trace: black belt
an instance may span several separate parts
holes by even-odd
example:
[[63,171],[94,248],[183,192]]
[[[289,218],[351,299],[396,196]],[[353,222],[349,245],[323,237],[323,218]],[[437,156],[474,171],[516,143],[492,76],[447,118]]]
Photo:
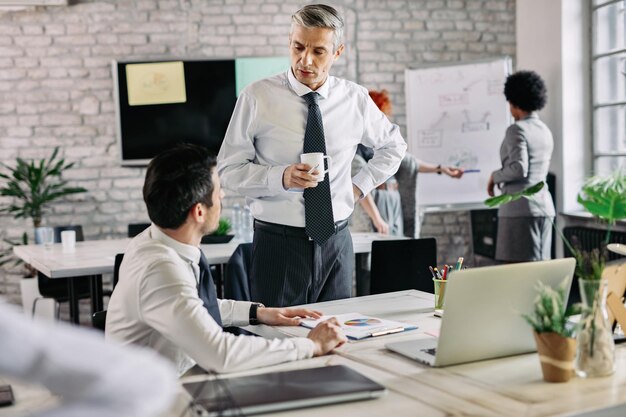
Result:
[[[304,227],[296,227],[285,225],[276,224],[258,220],[254,219],[254,225],[255,229],[257,229],[288,236],[299,237],[309,239],[309,236],[307,235]],[[348,219],[336,222],[335,223],[335,234],[344,229],[348,226]]]

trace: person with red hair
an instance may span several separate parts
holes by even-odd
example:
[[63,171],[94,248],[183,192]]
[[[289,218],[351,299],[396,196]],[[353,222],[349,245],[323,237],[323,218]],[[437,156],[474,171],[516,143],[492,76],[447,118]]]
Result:
[[[395,177],[392,177],[379,186],[369,194],[359,201],[352,216],[351,223],[351,231],[374,231],[384,234],[403,236],[404,232],[400,194],[398,190],[399,184]],[[445,174],[453,178],[461,178],[464,173],[464,169],[431,163],[417,161],[418,173],[432,173]],[[387,117],[391,117],[392,105],[387,90],[370,90],[369,95],[376,105]],[[361,169],[373,155],[372,150],[360,144],[352,164],[353,175]],[[404,158],[414,158],[411,154],[406,154]]]

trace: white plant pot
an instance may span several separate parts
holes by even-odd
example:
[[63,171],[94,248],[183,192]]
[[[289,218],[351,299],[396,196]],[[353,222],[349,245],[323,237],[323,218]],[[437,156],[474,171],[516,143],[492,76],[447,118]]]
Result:
[[[35,300],[42,297],[38,289],[38,282],[37,278],[23,278],[20,282],[20,288],[24,313],[28,317],[32,316],[32,308]],[[43,299],[40,299],[37,303],[34,319],[52,322],[56,321],[55,314],[56,304],[54,300],[50,298]]]

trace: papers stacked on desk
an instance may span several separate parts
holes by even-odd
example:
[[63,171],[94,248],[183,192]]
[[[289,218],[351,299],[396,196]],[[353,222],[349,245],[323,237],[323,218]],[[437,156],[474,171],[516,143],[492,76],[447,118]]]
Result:
[[339,323],[346,336],[350,339],[354,340],[358,340],[370,337],[374,337],[416,329],[416,326],[405,323],[366,316],[359,313],[348,313],[344,314],[323,316],[317,320],[309,319],[302,319],[301,325],[308,328],[313,328],[321,322],[335,317]]

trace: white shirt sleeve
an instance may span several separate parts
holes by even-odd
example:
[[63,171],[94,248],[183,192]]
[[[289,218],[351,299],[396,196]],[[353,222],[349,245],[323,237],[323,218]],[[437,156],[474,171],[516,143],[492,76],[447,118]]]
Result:
[[218,170],[223,185],[232,187],[236,184],[234,191],[241,195],[255,198],[271,196],[281,193],[287,192],[283,186],[283,173],[288,165],[271,166],[255,163],[256,153],[254,142],[254,124],[257,108],[255,99],[242,91],[238,99],[221,148],[217,158]]
[[[314,349],[314,343],[307,338],[275,339],[271,340],[252,336],[237,336],[224,332],[208,313],[197,293],[197,289],[192,281],[181,278],[180,270],[174,262],[164,261],[151,264],[138,290],[139,298],[139,308],[144,322],[180,348],[204,369],[219,372],[232,372],[312,357]],[[220,311],[232,310],[231,314],[225,316],[225,321],[238,321],[236,310],[240,309],[238,314],[248,314],[250,303],[222,302],[220,304]]]
[[368,97],[364,105],[364,132],[362,140],[363,144],[374,149],[374,156],[368,162],[352,179],[353,183],[366,195],[377,186],[384,182],[391,176],[395,175],[406,152],[407,146],[400,132],[399,127],[388,120],[384,113],[381,112],[373,101]]
[[46,326],[28,319],[4,305],[0,305],[0,374],[16,377],[27,382],[42,384],[63,400],[59,406],[39,413],[38,417],[84,417],[153,416],[168,408],[173,398],[177,384],[174,368],[151,351],[106,344],[102,336],[90,331],[61,324]]

